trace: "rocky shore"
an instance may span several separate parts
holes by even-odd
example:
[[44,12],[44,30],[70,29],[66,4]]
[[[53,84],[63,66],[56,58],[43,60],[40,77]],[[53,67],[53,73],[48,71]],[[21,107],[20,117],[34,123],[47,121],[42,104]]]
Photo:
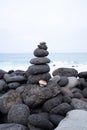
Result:
[[[11,70],[7,72],[3,70],[0,69],[0,130],[50,130],[54,130],[59,124],[66,116],[67,112],[71,111],[72,110],[82,109],[87,110],[87,71],[78,73],[78,71],[74,69],[70,68],[59,68],[54,71],[53,72],[51,77],[50,72],[50,68],[48,64],[50,61],[49,57],[48,59],[47,57],[49,53],[47,50],[47,47],[45,43],[40,43],[40,44],[36,50],[35,48],[34,54],[35,58],[31,59],[30,63],[32,64],[26,71],[20,70]],[[43,80],[48,84],[42,85],[40,84],[39,80]]]

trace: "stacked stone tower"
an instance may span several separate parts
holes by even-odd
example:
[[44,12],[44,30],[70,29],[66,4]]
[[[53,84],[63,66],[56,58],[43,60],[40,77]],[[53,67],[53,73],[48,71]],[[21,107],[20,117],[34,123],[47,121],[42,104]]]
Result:
[[39,47],[34,50],[34,54],[35,58],[31,59],[30,62],[32,65],[30,66],[29,67],[27,71],[28,77],[28,83],[33,84],[38,84],[40,80],[43,80],[48,81],[51,77],[49,72],[50,70],[50,68],[48,64],[50,61],[47,57],[49,53],[47,50],[47,47],[45,42],[40,43],[38,46]]

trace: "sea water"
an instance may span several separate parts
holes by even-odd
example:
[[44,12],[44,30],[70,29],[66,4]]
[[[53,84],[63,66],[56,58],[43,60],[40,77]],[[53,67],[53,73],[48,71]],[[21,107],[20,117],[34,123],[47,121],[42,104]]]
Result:
[[[65,67],[74,68],[79,72],[83,71],[87,71],[87,53],[50,53],[48,56],[48,58],[52,61],[49,64],[51,71],[51,72],[56,69],[61,67]],[[0,56],[0,69],[2,69],[6,71],[13,70],[27,70],[30,65],[31,65],[29,61],[33,58],[34,58],[34,55],[31,53],[18,53],[20,54],[16,53],[1,53]]]

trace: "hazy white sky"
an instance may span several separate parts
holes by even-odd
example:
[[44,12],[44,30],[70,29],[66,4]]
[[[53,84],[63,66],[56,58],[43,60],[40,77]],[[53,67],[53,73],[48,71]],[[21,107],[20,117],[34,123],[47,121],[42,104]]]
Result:
[[0,52],[28,52],[32,52],[40,42],[44,41],[46,42],[50,52],[87,52],[87,0],[0,0]]

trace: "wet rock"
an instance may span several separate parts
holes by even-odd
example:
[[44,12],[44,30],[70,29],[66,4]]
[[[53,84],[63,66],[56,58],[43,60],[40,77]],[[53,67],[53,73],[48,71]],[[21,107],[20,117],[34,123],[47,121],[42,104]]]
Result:
[[13,105],[16,104],[22,103],[21,97],[19,93],[18,92],[14,90],[10,90],[10,91],[4,94],[0,97],[0,111],[5,114],[8,113],[8,112]]
[[46,57],[37,57],[39,58],[34,58],[30,60],[31,65],[32,64],[39,65],[49,63],[51,61]]
[[72,106],[67,103],[63,103],[59,105],[52,109],[50,112],[51,113],[57,114],[65,116],[68,111],[72,110]]
[[53,76],[57,75],[71,77],[72,76],[77,77],[78,75],[78,71],[72,68],[59,68],[55,70],[54,70],[52,74]]
[[4,124],[0,124],[0,130],[28,130],[28,128],[22,125],[13,123],[7,123],[9,124],[6,123]]
[[27,105],[23,104],[16,104],[12,106],[8,113],[8,122],[12,123],[16,123],[24,125],[27,125],[28,121],[28,118],[30,114],[30,111]]
[[53,130],[53,128],[54,128],[52,123],[48,120],[42,116],[38,114],[33,114],[29,116],[28,121],[30,124],[34,126],[42,129]]

